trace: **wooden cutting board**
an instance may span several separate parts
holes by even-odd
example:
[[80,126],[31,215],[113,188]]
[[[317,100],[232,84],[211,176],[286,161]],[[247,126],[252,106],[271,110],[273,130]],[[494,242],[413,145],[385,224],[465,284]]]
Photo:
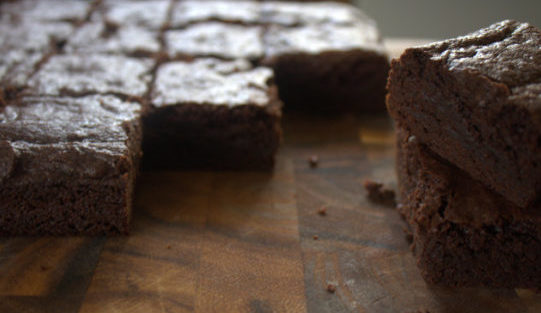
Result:
[[[403,231],[405,225],[395,210],[368,202],[361,183],[366,179],[380,180],[395,187],[393,125],[386,116],[317,118],[284,114],[284,139],[274,173],[240,172],[161,172],[143,173],[139,179],[134,211],[132,236],[126,237],[102,238],[25,238],[0,239],[0,312],[356,312],[527,312],[541,312],[541,295],[525,290],[446,288],[426,285],[420,276]],[[313,170],[306,159],[313,155],[319,156],[319,166]],[[405,42],[391,42],[391,49],[396,54],[404,48]],[[334,294],[327,291],[328,284],[337,285]],[[325,217],[317,213],[322,206],[327,208]]]

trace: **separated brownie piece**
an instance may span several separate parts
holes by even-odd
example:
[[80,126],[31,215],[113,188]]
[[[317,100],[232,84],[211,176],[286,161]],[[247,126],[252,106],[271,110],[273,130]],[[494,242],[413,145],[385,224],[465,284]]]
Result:
[[18,1],[7,1],[0,4],[0,10],[2,13],[2,19],[20,19],[37,23],[52,22],[68,22],[77,24],[84,21],[90,12],[91,6],[91,1],[57,0],[49,0],[45,1],[35,0],[20,0]]
[[166,26],[167,17],[170,5],[172,1],[166,0],[143,0],[139,1],[119,0],[104,0],[99,9],[100,11],[105,12],[105,18],[108,23],[126,26],[137,26],[153,30],[158,30]]
[[57,55],[50,58],[30,80],[28,93],[34,95],[53,95],[58,96],[62,95],[79,96],[93,94],[113,94],[125,98],[142,98],[146,92],[151,78],[150,72],[154,64],[153,60],[130,58],[121,56],[92,54],[88,55],[81,54],[79,55]]
[[541,204],[541,32],[533,26],[513,21],[503,21],[469,35],[424,46],[409,49],[397,60],[393,61],[389,82],[388,110],[396,121],[430,149],[518,206],[525,207]]
[[182,1],[175,6],[172,12],[170,26],[174,28],[182,27],[194,23],[213,21],[242,24],[258,24],[260,21],[260,4],[256,2],[246,1],[239,1],[235,2],[229,1]]
[[264,37],[265,55],[265,63],[273,68],[281,98],[285,103],[287,108],[302,109],[310,111],[383,111],[385,107],[384,100],[386,79],[389,65],[388,60],[375,25],[369,19],[350,25],[327,23],[289,28],[278,26],[269,26]]
[[347,5],[327,2],[325,3],[304,3],[294,2],[290,3],[275,1],[271,1],[261,4],[261,20],[265,23],[276,25],[288,26],[318,25],[328,23],[338,25],[349,25],[357,23],[359,21],[366,21],[371,19],[351,5]]
[[272,85],[272,70],[263,67],[251,68],[250,63],[244,60],[230,61],[222,61],[215,59],[199,59],[192,62],[174,62],[162,64],[158,69],[151,97],[151,111],[144,119],[144,140],[143,144],[145,153],[144,165],[148,168],[172,168],[255,169],[270,169],[274,163],[274,156],[280,141],[280,102],[276,99],[275,89]]
[[101,53],[116,54],[139,57],[144,56],[149,57],[158,54],[160,51],[159,32],[136,26],[118,26],[107,24],[106,22],[98,20],[91,23],[86,24],[78,29],[67,42],[64,50],[68,53]]
[[417,137],[402,129],[398,129],[398,174],[403,204],[398,209],[413,229],[413,242],[419,266],[425,279],[429,282],[453,286],[469,286],[482,285],[494,287],[527,288],[540,288],[541,282],[541,206],[521,208],[474,180],[466,173],[442,159],[420,143]]
[[139,118],[140,104],[125,102],[111,96],[90,96],[80,98],[58,97],[27,97],[0,109],[0,235],[28,235],[105,234],[128,233],[132,193],[140,150],[140,122]]
[[262,35],[262,28],[257,26],[249,27],[228,24],[216,22],[210,22],[193,25],[181,30],[173,30],[165,32],[165,40],[168,54],[172,58],[203,57],[214,57],[228,59],[244,58],[245,59],[256,60],[261,58],[263,54]]

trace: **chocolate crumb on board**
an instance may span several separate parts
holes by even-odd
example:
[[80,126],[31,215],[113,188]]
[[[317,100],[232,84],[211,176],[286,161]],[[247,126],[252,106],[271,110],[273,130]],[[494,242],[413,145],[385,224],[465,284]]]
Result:
[[317,235],[313,235],[313,240],[318,240],[319,238],[319,236]]
[[45,271],[49,270],[50,267],[46,265],[42,265],[44,264],[40,265],[40,267],[41,271]]
[[319,159],[317,155],[313,155],[308,159],[310,167],[310,168],[314,168],[318,167]]
[[376,182],[372,180],[366,180],[364,183],[364,187],[368,193],[368,198],[373,202],[385,205],[385,206],[396,207],[396,202],[395,191],[391,189],[385,187],[382,183]]
[[171,245],[167,245],[166,248],[169,250],[172,248]]
[[323,206],[324,207],[322,207],[316,212],[321,216],[325,216],[327,213],[327,208]]
[[327,289],[327,292],[331,293],[335,293],[336,291],[336,286],[334,284],[330,283],[327,286],[326,291]]

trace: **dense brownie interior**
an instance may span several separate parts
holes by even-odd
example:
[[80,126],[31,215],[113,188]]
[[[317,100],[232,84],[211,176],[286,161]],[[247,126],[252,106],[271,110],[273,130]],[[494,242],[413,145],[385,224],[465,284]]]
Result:
[[541,32],[533,26],[512,21],[505,21],[466,36],[422,47],[408,49],[398,60],[394,61],[389,81],[388,110],[393,117],[403,127],[409,130],[432,150],[518,205],[523,206],[539,203],[541,195],[541,100],[539,96],[541,89]]
[[535,288],[541,286],[541,271],[537,265],[541,260],[541,211],[538,206],[525,208],[521,208],[471,178],[464,172],[436,155],[418,141],[417,137],[402,129],[397,129],[398,146],[397,165],[402,201],[399,210],[411,226],[413,231],[415,251],[423,275],[428,282],[457,286],[468,286],[483,285],[497,287],[512,287]]

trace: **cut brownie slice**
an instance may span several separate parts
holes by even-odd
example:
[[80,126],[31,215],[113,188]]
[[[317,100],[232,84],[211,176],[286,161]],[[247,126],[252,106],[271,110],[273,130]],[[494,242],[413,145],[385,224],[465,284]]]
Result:
[[46,1],[34,0],[20,0],[18,1],[8,1],[0,3],[0,10],[2,13],[2,18],[16,18],[34,22],[63,22],[78,23],[84,21],[91,9],[91,1],[51,0]]
[[393,61],[389,82],[388,110],[395,120],[440,156],[452,163],[519,206],[525,207],[541,201],[541,31],[530,25],[513,21],[504,21],[466,36],[406,50],[400,59]]
[[398,141],[398,172],[401,201],[399,209],[413,230],[413,242],[419,266],[425,279],[429,282],[453,286],[471,286],[482,285],[494,287],[541,288],[541,207],[520,208],[472,178],[467,174],[436,155],[405,130],[399,129],[397,133]]
[[175,62],[163,64],[159,67],[151,98],[152,109],[144,119],[144,140],[143,145],[145,153],[144,166],[148,168],[202,168],[225,169],[271,169],[274,163],[274,156],[280,142],[280,102],[276,99],[275,89],[272,85],[272,70],[263,67],[251,68],[250,63],[244,60],[230,61],[222,61],[215,59],[199,59],[192,62]]
[[363,12],[350,5],[329,2],[323,3],[304,3],[294,2],[290,3],[277,1],[271,1],[261,4],[261,18],[262,22],[274,25],[290,26],[315,25],[319,25],[328,23],[338,25],[349,25],[357,23],[360,20],[370,20]]
[[99,53],[118,54],[137,57],[144,56],[149,57],[157,54],[160,50],[159,36],[158,31],[154,31],[144,28],[136,26],[118,26],[110,25],[102,21],[96,21],[85,25],[79,28],[67,42],[64,50],[68,53]]
[[89,96],[80,98],[50,97],[24,98],[1,109],[0,116],[0,235],[28,235],[105,234],[128,233],[132,193],[140,150],[141,131],[139,114],[140,104],[125,102],[111,96]]
[[158,30],[166,26],[166,24],[169,8],[172,1],[166,0],[143,0],[139,1],[119,0],[104,0],[102,4],[99,8],[101,12],[105,12],[105,18],[108,22],[116,25],[131,26],[137,26],[154,30]]
[[263,53],[262,36],[262,28],[255,26],[251,27],[214,22],[193,25],[181,30],[173,30],[165,32],[165,39],[168,53],[171,58],[202,57],[215,57],[225,59],[230,59],[243,58],[252,60],[256,60],[262,57]]
[[112,94],[127,98],[140,98],[145,95],[151,78],[150,74],[154,61],[147,59],[139,59],[120,56],[91,54],[92,55],[58,55],[51,57],[31,79],[28,84],[31,89],[27,92],[33,95],[48,95],[57,96],[64,95],[77,96],[93,94]]
[[309,111],[381,111],[385,109],[384,96],[389,62],[375,26],[369,19],[352,25],[324,24],[288,28],[277,26],[269,26],[264,38],[265,54],[264,64],[273,67],[281,98],[286,104],[286,108],[303,109]]
[[181,27],[194,23],[213,21],[241,24],[256,24],[260,22],[260,4],[256,2],[244,1],[238,1],[234,2],[230,1],[184,1],[177,4],[172,12],[170,26],[174,28]]

